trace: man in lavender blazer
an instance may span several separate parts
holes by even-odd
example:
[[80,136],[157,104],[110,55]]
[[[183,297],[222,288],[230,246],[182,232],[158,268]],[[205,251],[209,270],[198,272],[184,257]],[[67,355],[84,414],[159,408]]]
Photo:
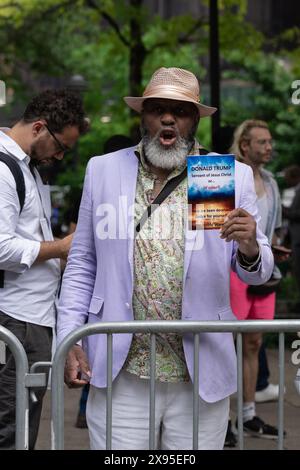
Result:
[[[190,231],[184,226],[182,245],[174,245],[179,257],[175,262],[182,265],[181,278],[174,281],[176,265],[168,253],[157,253],[155,245],[140,243],[134,235],[136,216],[134,208],[146,194],[150,204],[176,169],[185,165],[185,158],[188,153],[200,152],[194,137],[200,117],[211,115],[216,109],[199,104],[199,85],[195,76],[187,71],[175,68],[161,68],[152,77],[142,97],[125,97],[128,105],[142,114],[143,139],[137,148],[131,148],[91,159],[87,168],[78,222],[63,281],[58,313],[58,342],[62,341],[67,334],[86,323],[109,321],[121,322],[137,319],[234,320],[230,305],[229,292],[230,268],[234,269],[242,280],[249,284],[260,284],[268,280],[273,270],[273,258],[267,239],[256,227],[257,213],[252,171],[247,165],[236,162],[235,177],[235,209],[228,216],[221,230]],[[148,392],[147,355],[142,342],[133,343],[131,334],[115,334],[113,341],[113,449],[146,449],[148,438]],[[199,449],[222,449],[225,438],[229,408],[229,396],[236,391],[236,358],[232,333],[203,333],[200,337],[199,366],[200,382]],[[165,449],[191,448],[192,418],[193,340],[191,335],[186,335],[181,342],[182,357],[178,343],[169,342],[166,351],[173,347],[173,357],[166,355],[169,369],[165,370],[158,352],[156,415],[157,435],[162,428],[160,437],[161,447]],[[105,449],[106,335],[95,335],[88,338],[86,350],[88,359],[79,345],[74,346],[68,355],[66,379],[69,386],[83,385],[86,381],[76,377],[79,370],[91,376],[91,389],[88,403],[87,418],[92,449]],[[170,198],[184,199],[187,183],[183,181],[161,205],[167,207]],[[142,250],[148,250],[150,245],[153,258],[159,255],[162,261],[158,270],[149,271],[149,255]],[[154,280],[162,283],[161,297],[153,302],[150,298],[155,296]],[[148,282],[141,287],[138,281],[143,271]],[[149,303],[142,302],[143,290],[149,293]],[[170,302],[175,316],[165,313]],[[169,403],[165,410],[161,403],[167,396]],[[158,250],[163,251],[167,245],[163,243]],[[156,317],[151,308],[155,301]],[[167,284],[172,281],[175,291]],[[177,301],[172,304],[173,293]],[[168,244],[178,243],[169,239]]]

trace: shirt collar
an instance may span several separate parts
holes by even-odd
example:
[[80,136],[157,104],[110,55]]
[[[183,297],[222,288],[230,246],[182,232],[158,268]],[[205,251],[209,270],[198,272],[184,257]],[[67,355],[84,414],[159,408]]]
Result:
[[143,140],[141,140],[137,145],[135,149],[135,154],[137,157],[141,165],[148,171],[149,171],[149,167],[146,160],[143,147]]
[[28,165],[30,161],[30,158],[22,149],[12,138],[7,135],[5,131],[9,130],[9,128],[1,128],[0,131],[0,144],[5,148],[8,153],[16,158],[21,161],[24,160]]

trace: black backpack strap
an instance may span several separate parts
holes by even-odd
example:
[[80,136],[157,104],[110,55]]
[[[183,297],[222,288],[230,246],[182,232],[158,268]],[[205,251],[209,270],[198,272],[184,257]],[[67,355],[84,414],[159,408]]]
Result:
[[4,153],[0,152],[0,161],[6,164],[10,170],[15,180],[16,184],[16,188],[18,196],[20,207],[20,213],[21,213],[24,205],[25,199],[25,182],[23,173],[17,161],[16,161],[11,157],[8,155]]
[[[168,181],[161,191],[157,196],[153,202],[148,206],[136,226],[136,233],[139,233],[141,229],[147,220],[152,214],[159,206],[178,185],[186,178],[187,174],[187,168],[185,168],[182,173],[181,173],[175,177]],[[205,155],[210,152],[205,149],[200,149],[200,155]]]
[[[16,188],[18,196],[20,207],[20,214],[23,208],[25,200],[25,182],[23,173],[17,161],[8,155],[0,151],[0,162],[5,163],[11,172],[15,180],[16,184]],[[4,288],[4,271],[0,269],[0,288]]]

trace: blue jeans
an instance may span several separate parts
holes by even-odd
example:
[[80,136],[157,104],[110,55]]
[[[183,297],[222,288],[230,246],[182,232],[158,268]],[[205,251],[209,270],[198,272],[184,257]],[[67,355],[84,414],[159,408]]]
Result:
[[268,380],[270,375],[270,371],[269,371],[267,359],[265,346],[263,342],[262,344],[259,353],[259,364],[257,382],[256,387],[256,391],[260,391],[265,389],[269,384]]
[[83,387],[79,404],[79,414],[81,415],[85,415],[86,413],[86,408],[89,391],[89,384],[87,384]]

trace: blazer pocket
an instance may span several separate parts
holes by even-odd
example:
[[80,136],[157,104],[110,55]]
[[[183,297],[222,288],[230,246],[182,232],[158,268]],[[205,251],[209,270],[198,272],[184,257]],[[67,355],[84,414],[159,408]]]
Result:
[[88,311],[90,313],[97,315],[99,314],[102,308],[104,301],[102,298],[94,296],[92,296]]
[[218,312],[218,316],[220,320],[223,320],[236,321],[237,319],[234,315],[231,309],[227,308],[225,309],[220,309]]

